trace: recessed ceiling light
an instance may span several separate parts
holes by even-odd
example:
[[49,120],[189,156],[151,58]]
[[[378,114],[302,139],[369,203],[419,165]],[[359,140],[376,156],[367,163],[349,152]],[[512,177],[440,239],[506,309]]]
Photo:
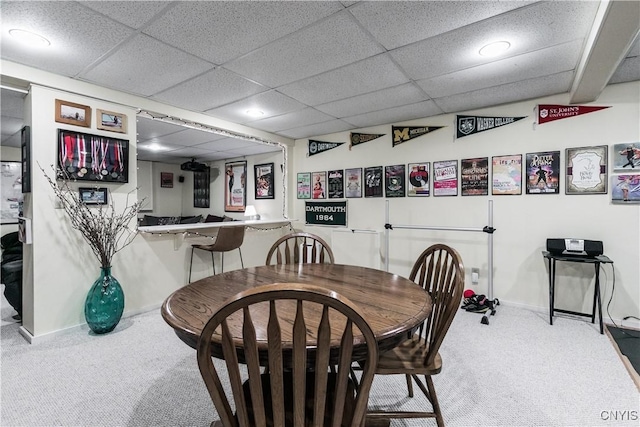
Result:
[[17,40],[23,43],[28,44],[32,46],[45,47],[51,44],[47,39],[40,35],[26,30],[16,29],[9,30],[9,34]]
[[265,114],[264,113],[263,111],[256,109],[250,109],[246,111],[246,114],[250,116],[251,117],[260,117]]
[[165,147],[157,143],[152,143],[144,146],[140,146],[140,148],[147,150],[156,152],[160,151],[164,151],[167,150],[167,147]]
[[479,50],[479,54],[483,56],[490,57],[497,56],[504,52],[510,48],[510,43],[506,41],[497,41],[499,42],[494,42],[486,45]]

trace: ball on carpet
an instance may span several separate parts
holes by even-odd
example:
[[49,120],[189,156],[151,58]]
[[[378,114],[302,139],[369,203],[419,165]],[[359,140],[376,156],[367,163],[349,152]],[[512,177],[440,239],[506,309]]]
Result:
[[465,290],[463,294],[464,298],[470,298],[474,296],[475,294],[474,290],[468,289],[466,290]]

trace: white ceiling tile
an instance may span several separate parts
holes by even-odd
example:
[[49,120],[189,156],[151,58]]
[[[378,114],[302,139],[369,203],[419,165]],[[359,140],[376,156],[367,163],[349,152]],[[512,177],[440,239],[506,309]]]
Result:
[[409,82],[409,80],[387,54],[381,54],[346,66],[287,85],[276,88],[281,92],[312,106],[342,99]]
[[429,79],[416,81],[431,98],[439,98],[519,81],[572,70],[576,67],[579,57],[579,53],[582,43],[576,41],[572,42],[485,64]]
[[209,153],[205,155],[201,155],[199,158],[200,161],[209,161],[222,160],[230,158],[230,154],[223,152],[209,152]]
[[389,50],[438,35],[469,24],[524,6],[533,2],[529,1],[401,1],[395,2],[375,1],[361,2],[349,10],[361,23],[385,48]]
[[261,116],[265,118],[294,111],[305,107],[304,105],[276,91],[273,90],[261,93],[237,102],[232,103],[224,106],[206,111],[206,113],[218,118],[243,124],[256,119],[249,116],[245,112],[250,109],[257,109],[265,113]]
[[0,122],[1,132],[3,140],[8,137],[12,136],[15,134],[20,134],[21,129],[24,123],[23,119],[19,118],[7,117],[3,116]]
[[199,159],[199,155],[206,155],[210,153],[208,150],[201,149],[194,147],[186,147],[171,151],[171,154],[179,157],[194,158]]
[[1,89],[1,98],[0,102],[1,112],[2,117],[9,117],[14,118],[23,119],[24,115],[24,99],[26,94],[19,92],[7,89]]
[[222,136],[212,133],[183,127],[181,131],[167,135],[162,138],[165,143],[183,146],[193,146],[207,142],[219,140]]
[[149,119],[144,117],[137,117],[137,125],[136,127],[138,135],[138,139],[141,141],[159,137],[175,133],[184,130],[183,126],[177,124],[173,124],[162,121]]
[[[128,38],[133,34],[133,30],[79,4],[75,2],[2,1],[2,34],[0,47],[2,58],[63,75],[75,76],[90,64]],[[7,32],[14,28],[32,31],[48,39],[52,45],[46,48],[26,48],[21,44],[16,42]],[[68,25],[71,20],[74,25]]]
[[619,83],[640,80],[640,56],[632,56],[634,57],[629,57],[624,60],[623,61],[613,75],[609,83]]
[[144,35],[139,35],[82,76],[85,79],[100,85],[116,88],[128,92],[145,96],[149,96],[210,69],[212,65],[204,61]]
[[222,137],[221,139],[200,144],[197,145],[197,148],[200,148],[215,151],[225,151],[231,149],[239,149],[244,147],[248,147],[257,143],[241,139],[235,138]]
[[335,118],[312,108],[304,108],[304,109],[281,115],[265,119],[250,122],[246,125],[269,132],[274,132],[286,129],[314,124],[331,120]]
[[482,57],[478,53],[479,49],[490,42],[500,40],[507,40],[512,44],[505,57],[509,57],[576,40],[581,41],[592,25],[598,3],[586,1],[580,2],[562,1],[560,2],[542,2],[464,27],[457,31],[448,33],[392,51],[391,55],[407,72],[411,78],[418,80],[432,77],[495,61],[495,58]]
[[270,89],[250,81],[245,78],[223,68],[219,67],[202,75],[187,81],[155,95],[151,98],[190,110],[201,111],[208,110]]
[[227,150],[223,152],[226,156],[226,158],[230,158],[243,156],[261,154],[273,152],[277,152],[282,150],[280,147],[268,145],[260,144],[255,144],[250,146],[235,150]]
[[332,120],[326,122],[285,130],[280,133],[290,138],[297,139],[344,131],[351,129],[351,125],[341,120]]
[[276,87],[343,66],[382,52],[381,48],[359,26],[355,25],[351,16],[346,12],[333,15],[329,18],[286,37],[228,63],[224,66],[253,80],[271,87]]
[[180,164],[190,159],[187,157],[180,157],[173,155],[170,153],[155,152],[151,152],[139,151],[137,155],[137,160],[147,161],[158,162],[170,164]]
[[99,12],[117,21],[130,27],[138,29],[173,2],[169,1],[79,1],[80,4]]
[[5,137],[4,133],[3,132],[1,144],[2,146],[15,147],[21,147],[21,136],[20,132],[16,132],[9,136]]
[[381,90],[317,106],[315,108],[337,118],[352,116],[354,111],[361,113],[365,113],[403,105],[412,104],[427,100],[425,94],[415,84],[410,83]]
[[543,77],[474,91],[434,100],[446,113],[461,112],[481,108],[489,107],[529,99],[569,92],[571,85],[573,76],[573,72],[571,71]]
[[344,118],[346,122],[350,123],[359,128],[409,120],[420,118],[435,116],[443,113],[433,101],[429,100],[409,105],[405,105],[389,109],[381,110]]
[[183,146],[176,144],[168,144],[165,140],[157,139],[150,139],[143,141],[139,141],[136,146],[139,153],[142,152],[152,152],[167,153],[183,148]]
[[185,1],[178,4],[146,29],[145,33],[188,52],[218,64],[221,64],[295,31],[343,8],[338,2],[242,1]]

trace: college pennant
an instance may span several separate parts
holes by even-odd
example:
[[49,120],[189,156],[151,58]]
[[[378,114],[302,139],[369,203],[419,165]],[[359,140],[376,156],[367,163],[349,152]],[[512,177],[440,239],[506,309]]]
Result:
[[456,138],[460,138],[510,124],[525,118],[527,116],[515,117],[488,117],[480,116],[456,115]]
[[392,126],[392,132],[393,136],[392,141],[392,146],[394,147],[402,143],[418,137],[428,133],[439,129],[444,126],[437,126],[419,127],[407,126],[403,127],[401,126]]
[[343,142],[328,142],[313,140],[308,140],[308,157],[337,147],[345,143]]
[[571,105],[540,104],[539,104],[537,107],[537,121],[539,125],[548,122],[567,118],[598,111],[603,109],[610,108],[610,106],[593,106]]
[[352,146],[358,145],[376,139],[385,135],[386,134],[374,134],[358,133],[350,132],[350,140],[349,151]]

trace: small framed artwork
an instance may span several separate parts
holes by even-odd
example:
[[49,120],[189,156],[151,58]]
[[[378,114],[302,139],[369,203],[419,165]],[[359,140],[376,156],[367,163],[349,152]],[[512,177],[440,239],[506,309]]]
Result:
[[337,198],[344,198],[344,170],[329,170],[328,173],[328,198],[332,199]]
[[345,169],[345,185],[346,189],[345,193],[347,198],[362,198],[362,168],[351,168],[349,169]]
[[311,179],[311,173],[307,172],[303,173],[297,173],[297,199],[311,199],[311,184],[310,186]]
[[312,172],[312,199],[323,199],[327,198],[326,187],[326,172]]
[[104,130],[121,133],[127,133],[127,116],[124,114],[97,109],[96,111],[97,119],[97,129]]
[[246,185],[247,165],[247,161],[239,161],[233,162],[225,163],[225,211],[234,212],[244,212],[246,204]]
[[79,195],[80,199],[84,204],[89,205],[104,205],[108,203],[108,192],[107,188],[99,188],[79,187]]
[[510,155],[496,156],[492,157],[492,195],[522,195],[522,154]]
[[78,126],[87,127],[91,127],[91,108],[88,106],[57,99],[55,101],[55,121],[61,123],[69,124]]
[[565,194],[607,194],[607,155],[608,147],[606,146],[600,146],[573,148],[566,148],[566,177]]
[[481,157],[483,158],[461,159],[461,196],[488,195],[488,169],[488,157]]
[[161,188],[173,188],[173,173],[167,172],[161,172],[161,179],[160,183]]
[[405,167],[404,163],[399,165],[385,166],[385,197],[405,197]]
[[458,192],[458,164],[457,160],[451,160],[447,161],[433,161],[433,196],[457,196]]
[[374,167],[370,167],[364,168],[364,187],[365,197],[383,197],[383,170],[382,166],[376,166]]
[[560,151],[547,152],[526,153],[526,169],[527,173],[526,180],[526,194],[559,194],[560,172]]
[[193,195],[194,201],[193,206],[197,208],[210,208],[210,168],[206,167],[204,171],[194,172],[193,175]]
[[429,180],[430,162],[424,162],[422,163],[412,163],[408,164],[409,172],[408,188],[407,195],[413,197],[427,197],[430,195],[429,188]]
[[29,126],[24,126],[21,130],[21,150],[22,172],[22,193],[31,193],[31,151],[30,128]]
[[129,142],[126,140],[100,136],[59,129],[58,134],[58,179],[68,178],[80,181],[95,181],[119,183],[128,183],[128,152]]
[[625,174],[621,175],[615,175],[611,177],[612,183],[611,182],[612,192],[611,190],[613,204],[640,204],[640,174]]
[[274,199],[274,163],[268,163],[266,164],[262,164],[254,165],[255,189],[255,199]]
[[613,168],[615,172],[632,171],[636,168],[640,168],[640,142],[635,142],[631,143],[613,144]]
[[0,199],[0,215],[2,224],[17,224],[19,218],[23,200],[21,178],[21,163],[12,161],[0,161],[0,185],[2,197]]

